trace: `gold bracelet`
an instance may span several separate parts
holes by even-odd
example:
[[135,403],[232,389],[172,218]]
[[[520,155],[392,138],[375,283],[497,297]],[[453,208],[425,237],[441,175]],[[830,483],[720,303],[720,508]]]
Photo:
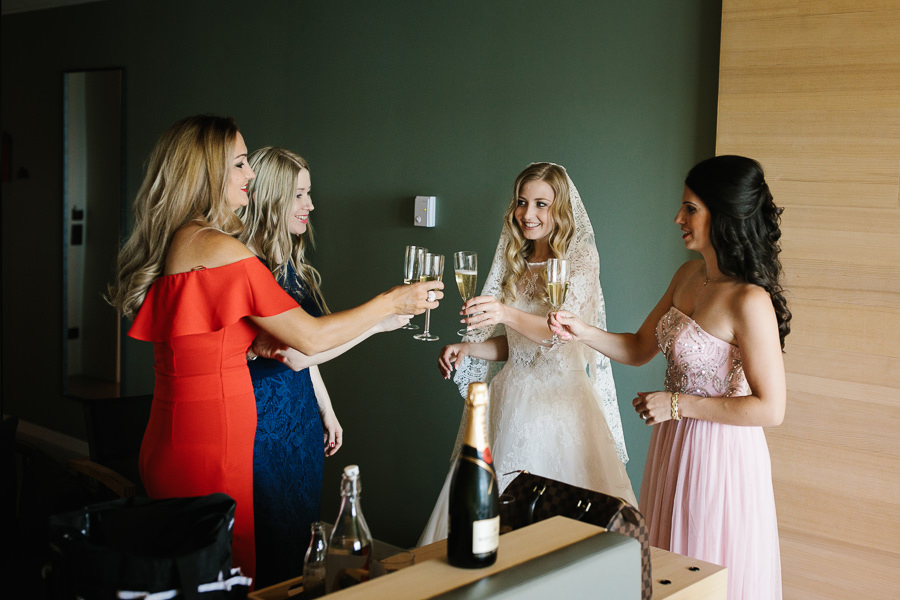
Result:
[[672,420],[676,421],[680,421],[682,417],[679,413],[679,408],[678,403],[679,393],[674,391],[671,395],[671,411],[670,415]]

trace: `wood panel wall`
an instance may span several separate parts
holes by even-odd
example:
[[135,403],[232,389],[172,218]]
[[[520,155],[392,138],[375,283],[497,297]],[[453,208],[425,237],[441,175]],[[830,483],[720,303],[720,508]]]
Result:
[[785,357],[788,374],[788,405],[784,425],[768,430],[780,531],[785,599],[825,599],[900,598],[900,163],[900,0],[724,0],[716,154],[738,153],[761,161],[777,203],[787,207],[783,216],[783,262],[793,319]]

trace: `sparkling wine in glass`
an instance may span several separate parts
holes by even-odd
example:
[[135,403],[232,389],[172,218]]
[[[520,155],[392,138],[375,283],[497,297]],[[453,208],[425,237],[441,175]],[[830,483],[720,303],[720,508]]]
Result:
[[[565,259],[549,258],[546,266],[547,282],[547,289],[549,302],[554,312],[559,310],[564,302],[569,284],[569,262]],[[555,345],[561,343],[555,331],[551,339],[542,340],[543,343]]]
[[[477,253],[473,251],[462,251],[454,253],[454,261],[455,277],[459,292],[464,304],[475,296],[477,281]],[[467,333],[467,328],[463,327],[457,331],[458,335],[463,336]]]
[[[444,256],[439,254],[426,253],[424,259],[424,265],[419,277],[419,281],[441,281],[444,267]],[[422,341],[437,341],[439,337],[430,333],[430,309],[426,309],[425,318],[425,327],[422,333],[412,336],[416,339]]]
[[[419,275],[424,262],[424,255],[428,252],[427,248],[421,246],[409,245],[405,247],[404,270],[404,285],[408,285],[419,280]],[[400,329],[411,330],[418,330],[419,326],[409,322]]]

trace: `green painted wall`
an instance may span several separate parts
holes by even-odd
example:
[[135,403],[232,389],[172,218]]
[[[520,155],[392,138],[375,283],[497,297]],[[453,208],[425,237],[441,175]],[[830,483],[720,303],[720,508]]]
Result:
[[[403,245],[414,243],[449,254],[460,249],[478,250],[485,276],[515,175],[530,161],[547,160],[564,164],[581,192],[596,231],[611,330],[635,330],[666,287],[673,270],[687,257],[672,219],[679,205],[683,175],[694,162],[713,153],[721,1],[645,2],[484,0],[443,3],[414,1],[368,2],[187,2],[160,0],[151,3],[107,2],[7,16],[2,18],[2,128],[13,137],[13,179],[2,187],[2,411],[72,435],[83,435],[78,409],[60,395],[62,86],[63,70],[125,66],[127,203],[139,187],[144,162],[160,132],[181,116],[203,112],[235,115],[250,148],[271,144],[291,147],[311,161],[316,209],[313,218],[319,244],[314,260],[324,275],[326,295],[333,309],[347,308],[399,282]],[[337,511],[339,473],[344,464],[359,463],[363,472],[365,512],[375,535],[403,546],[415,543],[445,477],[462,407],[454,386],[438,377],[435,360],[442,343],[456,340],[458,295],[452,287],[431,321],[442,342],[425,344],[400,331],[381,335],[321,368],[347,436],[343,450],[326,464],[323,517],[331,520]],[[643,368],[614,367],[631,458],[627,469],[638,492],[649,433],[629,408],[636,391],[660,389],[664,366],[659,358]],[[125,392],[138,393],[152,389],[151,345],[125,341]],[[414,195],[438,196],[436,229],[411,226]],[[29,178],[16,177],[21,166]]]

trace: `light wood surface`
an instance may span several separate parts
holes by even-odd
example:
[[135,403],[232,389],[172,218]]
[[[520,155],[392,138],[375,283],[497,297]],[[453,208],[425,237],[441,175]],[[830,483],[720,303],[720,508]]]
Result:
[[[416,557],[414,566],[384,577],[378,578],[327,596],[331,600],[351,600],[355,599],[376,600],[416,600],[454,589],[602,532],[602,528],[563,517],[554,517],[530,526],[502,535],[498,560],[493,566],[482,569],[461,569],[450,566],[446,558],[446,539],[412,550]],[[653,574],[653,600],[725,600],[727,588],[727,570],[723,567],[700,561],[652,547],[651,562]],[[285,600],[301,592],[302,577],[251,593],[250,600]]]
[[[693,559],[651,546],[651,565],[653,585],[652,600],[702,600],[725,599],[727,594],[727,569],[721,566]],[[417,561],[435,559],[446,560],[446,539],[415,550]]]
[[721,566],[694,559],[651,546],[651,562],[653,586],[652,600],[725,600],[727,596],[727,569]]
[[717,154],[740,153],[761,161],[777,204],[784,206],[782,260],[793,318],[785,359],[788,381],[788,403],[784,425],[768,430],[781,541],[784,600],[883,598],[896,597],[900,588],[900,361],[900,0],[723,0],[717,139]]

